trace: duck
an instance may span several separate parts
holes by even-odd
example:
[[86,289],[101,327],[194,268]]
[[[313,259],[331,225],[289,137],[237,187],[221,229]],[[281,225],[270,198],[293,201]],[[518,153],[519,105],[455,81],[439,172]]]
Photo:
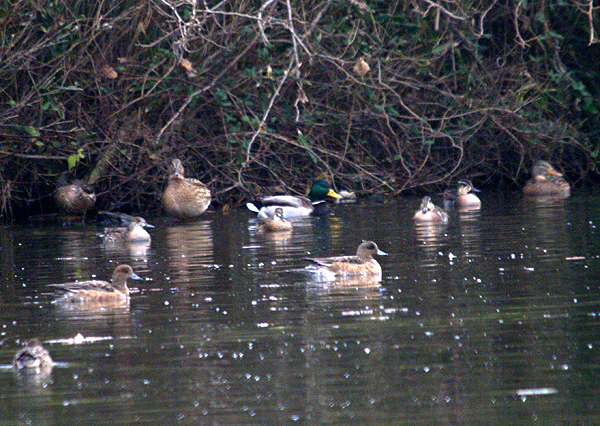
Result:
[[275,213],[272,218],[268,217],[261,220],[257,226],[257,230],[262,233],[268,233],[275,232],[288,231],[293,229],[292,223],[285,218],[283,208],[278,207],[275,209]]
[[53,368],[53,361],[48,351],[43,346],[39,340],[34,338],[30,340],[26,343],[25,347],[16,352],[14,356],[12,365],[15,370],[19,372],[35,374],[40,374]]
[[372,257],[375,255],[386,255],[388,254],[380,250],[375,242],[371,241],[364,241],[358,246],[356,255],[352,256],[343,256],[319,258],[309,258],[315,265],[308,266],[307,271],[331,278],[351,276],[367,276],[374,275],[381,276],[382,272],[381,265]]
[[449,189],[444,192],[444,206],[448,211],[457,208],[463,208],[476,209],[481,207],[481,200],[472,192],[481,192],[476,188],[475,188],[470,180],[466,179],[462,179],[458,181],[455,189]]
[[57,301],[62,302],[85,303],[124,303],[129,301],[129,296],[130,292],[127,283],[127,279],[144,280],[134,273],[130,265],[120,265],[115,268],[110,283],[105,281],[95,280],[57,284],[50,284],[49,287],[53,287],[58,297]]
[[562,174],[555,170],[549,162],[539,160],[532,166],[532,177],[525,185],[522,192],[526,195],[537,196],[561,196],[568,197],[570,194],[570,185],[564,178]]
[[133,217],[131,222],[125,227],[115,227],[105,228],[103,233],[98,235],[103,238],[104,243],[126,243],[149,242],[151,241],[151,235],[144,229],[145,227],[154,228],[154,226],[150,224],[142,217]]
[[271,196],[260,199],[261,208],[256,207],[253,203],[246,203],[249,210],[258,213],[258,218],[263,219],[269,217],[273,217],[277,208],[281,208],[286,218],[293,218],[313,216],[324,216],[329,214],[329,208],[326,201],[328,199],[340,199],[342,197],[332,189],[328,182],[320,178],[312,184],[308,198],[303,196],[281,195]]
[[55,200],[60,209],[65,212],[73,214],[80,214],[85,217],[86,212],[93,206],[96,200],[96,195],[86,183],[80,180],[76,180],[69,184],[67,183],[65,175],[62,175],[58,182],[58,186],[54,194]]
[[429,196],[424,196],[421,202],[420,208],[415,212],[413,216],[413,220],[419,222],[440,222],[444,223],[448,222],[449,216],[444,210],[434,205]]
[[185,170],[180,159],[172,159],[169,169],[170,173],[167,186],[162,196],[162,205],[167,214],[171,215],[181,220],[186,220],[198,217],[207,210],[211,202],[211,193],[207,186],[198,180],[193,178],[186,178],[184,174]]

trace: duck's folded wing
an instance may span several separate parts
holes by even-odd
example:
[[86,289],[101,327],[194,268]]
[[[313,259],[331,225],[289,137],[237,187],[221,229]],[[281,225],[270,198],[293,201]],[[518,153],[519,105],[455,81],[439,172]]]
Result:
[[111,221],[118,222],[122,225],[127,225],[131,222],[136,221],[135,217],[132,216],[125,213],[117,212],[99,211],[98,214],[101,215],[105,216],[111,220]]
[[185,178],[185,181],[201,190],[205,190],[206,192],[210,194],[210,191],[209,191],[207,186],[199,180],[194,178]]
[[59,284],[51,284],[47,287],[52,287],[56,289],[60,292],[67,293],[76,293],[82,291],[88,291],[92,290],[97,292],[108,293],[113,293],[117,290],[109,283],[105,281],[93,280],[94,281],[78,282],[67,283]]
[[328,267],[336,263],[358,264],[362,264],[364,263],[361,259],[356,256],[336,256],[338,257],[318,258],[308,258],[319,265]]
[[312,208],[312,204],[310,200],[306,197],[301,196],[281,195],[271,196],[261,199],[262,206],[284,206],[298,208]]

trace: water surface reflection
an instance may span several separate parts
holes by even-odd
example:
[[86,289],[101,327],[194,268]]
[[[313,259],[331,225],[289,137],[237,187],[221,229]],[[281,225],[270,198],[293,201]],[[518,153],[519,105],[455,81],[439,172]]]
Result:
[[[482,210],[452,212],[449,224],[424,226],[411,221],[418,199],[404,199],[383,204],[339,205],[332,218],[309,218],[295,221],[293,231],[279,235],[257,235],[255,218],[247,212],[207,215],[195,222],[175,224],[153,220],[152,243],[142,251],[105,248],[93,227],[0,227],[3,261],[0,321],[0,394],[5,402],[0,410],[7,424],[22,423],[61,425],[76,419],[83,423],[218,424],[378,424],[447,425],[540,423],[595,424],[599,412],[597,375],[600,316],[598,274],[600,270],[599,207],[597,195],[579,195],[559,201],[543,202],[494,194],[482,197]],[[44,285],[76,279],[106,278],[118,263],[129,263],[145,282],[136,282],[130,304],[116,309],[66,309],[54,304]],[[320,282],[302,271],[309,258],[353,253],[361,240],[373,240],[390,256],[378,258],[384,271],[381,279],[360,278]],[[57,362],[50,379],[37,385],[20,383],[8,366],[21,338],[39,337]]]

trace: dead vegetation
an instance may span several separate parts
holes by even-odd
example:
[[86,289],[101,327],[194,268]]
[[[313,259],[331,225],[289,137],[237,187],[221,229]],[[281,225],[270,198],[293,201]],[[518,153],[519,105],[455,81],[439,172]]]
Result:
[[0,215],[8,219],[22,212],[52,210],[51,193],[59,176],[66,171],[96,187],[99,208],[151,212],[157,209],[169,159],[182,158],[189,174],[210,185],[216,204],[226,208],[275,190],[301,194],[317,175],[324,175],[338,187],[363,192],[394,194],[425,185],[443,186],[459,176],[470,176],[478,185],[511,184],[525,180],[530,166],[538,157],[551,161],[577,181],[596,169],[595,121],[597,117],[595,11],[575,2],[564,5],[528,2],[416,0],[360,2],[271,0],[198,2],[193,0],[111,1],[52,0],[44,2],[7,1],[0,6],[0,167]]

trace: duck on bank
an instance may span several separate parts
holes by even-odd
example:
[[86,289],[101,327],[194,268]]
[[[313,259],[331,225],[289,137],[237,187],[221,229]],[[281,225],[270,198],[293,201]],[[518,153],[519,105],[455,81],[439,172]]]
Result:
[[198,180],[193,178],[186,178],[184,174],[185,170],[180,159],[172,159],[169,169],[169,175],[167,187],[163,193],[161,202],[164,209],[168,214],[182,220],[188,220],[199,216],[207,210],[211,202],[211,193],[207,186]]
[[96,200],[96,195],[87,184],[80,180],[76,180],[69,184],[65,175],[62,175],[58,182],[58,186],[54,194],[54,197],[57,204],[61,211],[70,214],[81,215],[84,217],[87,212],[94,204]]

